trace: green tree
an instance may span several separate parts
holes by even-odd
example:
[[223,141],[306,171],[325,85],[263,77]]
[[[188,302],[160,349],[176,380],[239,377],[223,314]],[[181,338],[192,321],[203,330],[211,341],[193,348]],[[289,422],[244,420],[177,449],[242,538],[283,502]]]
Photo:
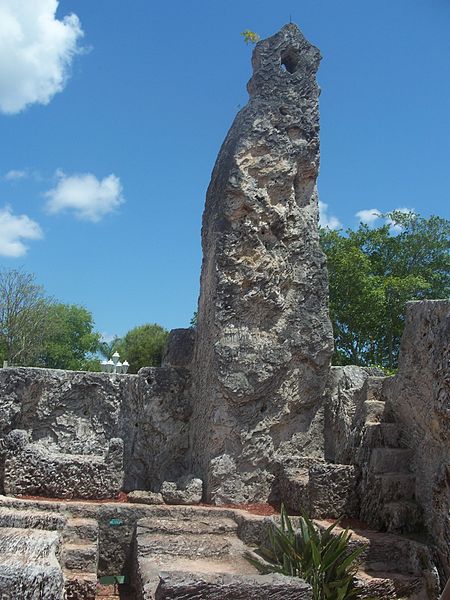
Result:
[[99,370],[99,362],[94,355],[98,350],[101,336],[93,330],[94,326],[92,314],[86,308],[77,305],[53,304],[47,308],[48,323],[47,330],[43,342],[43,347],[40,359],[43,366],[50,368],[77,370]]
[[45,296],[43,287],[36,283],[34,275],[15,269],[0,271],[0,357],[2,361],[6,360],[12,365],[36,365],[46,331],[49,301]]
[[321,244],[327,256],[330,284],[330,313],[333,325],[336,349],[334,363],[341,364],[379,365],[392,370],[397,366],[399,346],[404,323],[405,305],[407,301],[429,298],[448,298],[450,289],[450,271],[449,244],[450,224],[448,220],[434,216],[427,219],[414,214],[395,211],[385,216],[389,223],[372,229],[362,223],[357,230],[335,231],[321,228]]
[[116,348],[120,355],[122,360],[126,360],[130,363],[129,373],[137,373],[141,367],[154,366],[160,366],[164,349],[168,335],[168,330],[157,324],[146,324],[134,328],[127,333]]
[[123,339],[117,336],[116,336],[110,341],[101,340],[98,347],[98,352],[108,361],[116,351],[123,351]]

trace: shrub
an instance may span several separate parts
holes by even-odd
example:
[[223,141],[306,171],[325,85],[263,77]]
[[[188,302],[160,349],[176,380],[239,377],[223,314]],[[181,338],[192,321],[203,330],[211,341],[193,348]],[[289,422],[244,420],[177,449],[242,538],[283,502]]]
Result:
[[333,524],[324,531],[319,530],[305,514],[298,518],[298,528],[295,528],[283,505],[281,511],[281,525],[272,527],[269,532],[270,547],[261,547],[257,550],[263,560],[247,553],[246,557],[260,572],[265,574],[274,572],[290,576],[301,577],[312,586],[314,600],[348,600],[360,597],[360,591],[356,586],[354,577],[358,567],[358,558],[364,549],[360,547],[350,552],[349,544],[351,536],[347,529],[338,534],[333,531],[337,524]]

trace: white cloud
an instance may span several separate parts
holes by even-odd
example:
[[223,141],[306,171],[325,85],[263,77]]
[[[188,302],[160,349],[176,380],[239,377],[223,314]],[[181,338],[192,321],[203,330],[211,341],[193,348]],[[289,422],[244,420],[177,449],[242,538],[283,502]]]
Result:
[[372,208],[370,209],[366,209],[358,211],[355,215],[361,222],[370,225],[377,221],[381,216],[381,212],[376,208]]
[[28,177],[28,172],[25,170],[10,170],[4,175],[4,179],[7,181],[14,181],[22,179]]
[[70,176],[58,171],[57,176],[59,180],[54,188],[44,194],[48,199],[46,206],[47,211],[52,214],[68,211],[72,211],[79,219],[98,222],[107,214],[116,210],[124,201],[122,194],[122,186],[119,178],[112,174],[100,181],[94,175],[89,173]]
[[[361,222],[366,224],[370,226],[375,224],[376,220],[383,219],[385,223],[389,224],[394,231],[399,231],[403,228],[388,217],[385,218],[379,209],[373,208],[371,209],[365,209],[358,211],[355,215],[359,220]],[[400,207],[388,212],[393,212],[395,211],[407,214],[414,213],[414,209],[404,207]]]
[[74,13],[59,20],[54,17],[60,0],[0,0],[0,111],[9,114],[18,113],[33,103],[48,104],[54,95],[64,89],[74,55],[80,51],[78,43],[83,34],[78,17]]
[[[415,213],[414,209],[409,208],[405,207],[400,207],[389,212],[398,212],[406,214],[415,214]],[[388,217],[386,221],[391,227],[391,228],[397,232],[401,231],[403,227],[399,224],[395,223],[392,219]]]
[[328,215],[328,204],[323,202],[319,200],[319,223],[321,227],[326,227],[330,229],[337,229],[341,227],[341,223],[337,217],[332,215]]
[[40,226],[26,215],[15,216],[10,207],[6,206],[0,210],[0,256],[17,257],[25,255],[27,251],[27,247],[22,240],[34,240],[41,239],[43,236]]

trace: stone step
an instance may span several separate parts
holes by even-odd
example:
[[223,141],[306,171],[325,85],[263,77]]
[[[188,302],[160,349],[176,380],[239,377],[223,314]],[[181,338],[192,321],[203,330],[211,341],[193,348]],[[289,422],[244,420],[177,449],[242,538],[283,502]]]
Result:
[[71,543],[73,542],[64,544],[63,561],[63,566],[66,570],[93,573],[97,574],[98,556],[98,547],[97,543],[88,542],[80,543]]
[[420,508],[414,501],[406,501],[390,502],[385,504],[381,510],[381,517],[384,527],[388,532],[401,533],[408,533],[416,531],[421,528],[422,520],[422,516]]
[[428,594],[425,578],[419,575],[407,575],[389,571],[381,572],[375,572],[359,570],[356,575],[357,584],[361,589],[361,599],[367,598],[381,600],[391,600],[395,599],[402,600],[427,600],[431,597]]
[[233,536],[216,536],[193,534],[188,534],[168,535],[164,533],[158,533],[154,534],[140,534],[138,538],[138,551],[141,556],[157,555],[189,557],[220,557],[232,554],[236,546],[241,544],[240,540]]
[[97,577],[96,573],[72,571],[66,569],[64,571],[66,599],[69,600],[95,600],[96,596],[97,582]]
[[375,479],[378,483],[382,497],[385,503],[407,500],[414,500],[415,496],[415,476],[412,474],[406,473],[384,473],[381,475],[375,476]]
[[365,427],[364,440],[364,445],[373,448],[379,447],[394,448],[398,448],[400,435],[399,429],[397,423],[367,423]]
[[[373,573],[391,571],[394,564],[397,573],[404,575],[412,575],[416,576],[423,575],[425,570],[432,570],[432,556],[429,548],[424,544],[409,538],[391,533],[375,531],[370,529],[355,528],[349,530],[352,535],[350,542],[351,548],[361,547],[365,549],[359,559],[365,571],[369,571]],[[329,520],[316,522],[320,529],[324,530],[331,524]],[[344,529],[338,525],[334,530],[336,534],[341,533]]]
[[4,507],[0,507],[0,527],[11,527],[27,529],[58,530],[64,530],[67,520],[63,515],[49,511],[27,510]]
[[301,579],[278,574],[258,575],[249,575],[187,572],[171,571],[162,571],[159,576],[154,596],[151,592],[143,597],[148,598],[155,598],[159,600],[207,600],[311,600],[311,587]]
[[39,529],[24,529],[16,527],[6,528],[0,528],[0,598],[5,599],[29,599],[34,598],[58,599],[63,598],[64,590],[64,577],[59,563],[60,547],[60,536],[58,532]]
[[181,518],[160,518],[139,520],[137,527],[142,534],[163,533],[170,535],[177,535],[185,533],[208,535],[212,535],[237,534],[238,525],[232,518],[216,518],[213,516],[209,518],[200,517],[193,519],[191,517]]
[[376,400],[366,400],[363,404],[363,415],[365,423],[379,423],[383,421],[385,410],[385,402]]
[[413,451],[409,449],[395,448],[374,448],[371,454],[369,466],[370,470],[375,474],[392,473],[392,472],[401,473],[409,473],[413,454]]
[[29,564],[41,564],[45,565],[54,562],[60,555],[61,548],[59,532],[40,529],[31,529],[15,527],[2,527],[0,530],[0,564],[14,563]]
[[83,518],[69,518],[63,533],[63,540],[68,543],[73,542],[73,543],[85,541],[94,542],[98,542],[98,532],[99,530],[98,523],[95,519]]

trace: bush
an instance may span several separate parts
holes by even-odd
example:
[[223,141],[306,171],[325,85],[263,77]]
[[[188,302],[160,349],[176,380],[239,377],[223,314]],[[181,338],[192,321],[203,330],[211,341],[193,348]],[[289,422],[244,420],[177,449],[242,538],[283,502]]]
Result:
[[350,552],[349,543],[352,535],[346,530],[338,534],[333,531],[337,523],[332,525],[324,531],[320,531],[314,524],[311,519],[304,515],[298,518],[298,528],[295,528],[283,505],[281,511],[281,525],[272,527],[269,532],[270,547],[261,547],[257,550],[263,560],[258,559],[248,553],[246,557],[261,573],[265,574],[274,572],[290,576],[302,578],[312,586],[313,600],[348,600],[360,597],[360,592],[355,583],[355,576],[358,566],[358,558],[364,549],[360,547]]

